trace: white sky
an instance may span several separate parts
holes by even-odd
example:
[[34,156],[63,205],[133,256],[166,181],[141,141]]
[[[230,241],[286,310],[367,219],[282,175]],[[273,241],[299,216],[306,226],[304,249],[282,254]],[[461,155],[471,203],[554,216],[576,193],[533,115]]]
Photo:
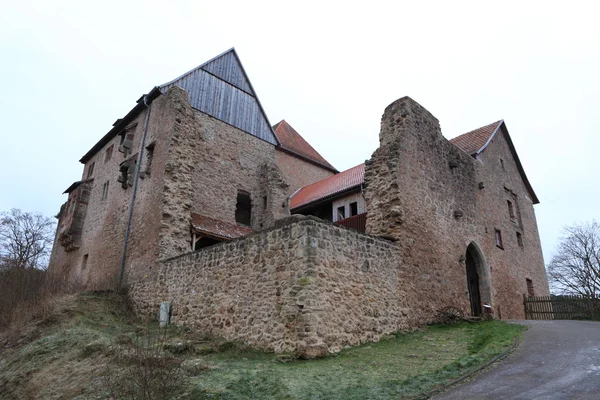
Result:
[[54,216],[66,198],[61,192],[82,176],[78,159],[109,130],[115,120],[124,116],[140,96],[231,47],[235,47],[272,124],[284,118],[338,169],[343,170],[365,161],[377,147],[380,118],[386,105],[407,94],[439,118],[444,134],[449,138],[504,118],[528,177],[541,201],[536,210],[546,263],[550,260],[563,225],[600,218],[598,174],[600,163],[596,153],[600,147],[600,121],[595,116],[600,108],[600,14],[593,2],[501,1],[382,2],[344,2],[176,1],[23,1],[4,2],[0,16],[0,74],[4,85],[0,105],[2,151],[0,159],[0,211],[15,207]]

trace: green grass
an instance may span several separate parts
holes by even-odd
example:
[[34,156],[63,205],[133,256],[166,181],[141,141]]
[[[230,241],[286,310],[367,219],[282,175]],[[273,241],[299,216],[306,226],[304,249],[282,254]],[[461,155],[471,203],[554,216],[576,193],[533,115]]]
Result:
[[[460,324],[452,326],[431,326],[413,333],[392,335],[381,341],[345,350],[336,355],[311,361],[290,360],[275,354],[253,351],[245,347],[222,341],[210,341],[195,332],[172,326],[168,330],[168,338],[161,351],[182,360],[182,390],[178,398],[189,399],[364,399],[417,398],[479,367],[507,349],[525,328],[521,326],[494,321],[477,324]],[[32,335],[19,346],[0,351],[0,392],[6,398],[51,398],[106,399],[110,392],[102,378],[104,371],[122,368],[114,357],[116,350],[131,349],[140,338],[147,337],[144,323],[133,319],[122,299],[117,295],[92,293],[72,297],[63,302],[49,320],[38,323]]]
[[299,399],[381,399],[418,397],[477,368],[508,348],[525,327],[494,321],[477,324],[463,324],[452,326],[431,326],[421,331],[404,335],[400,334],[395,338],[342,351],[336,356],[310,361],[297,361],[290,363],[278,363],[276,355],[248,352],[229,352],[206,355],[204,361],[213,367],[202,375],[189,379],[194,387],[190,399],[241,399],[264,398]]

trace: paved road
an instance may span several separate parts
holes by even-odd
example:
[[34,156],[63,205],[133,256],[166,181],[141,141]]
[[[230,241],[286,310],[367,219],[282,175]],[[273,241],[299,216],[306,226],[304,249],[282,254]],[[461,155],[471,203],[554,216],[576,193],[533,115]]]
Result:
[[521,321],[529,327],[519,348],[502,362],[477,376],[469,382],[461,384],[433,398],[437,400],[516,399],[528,400],[533,399],[600,399],[600,322],[576,321]]

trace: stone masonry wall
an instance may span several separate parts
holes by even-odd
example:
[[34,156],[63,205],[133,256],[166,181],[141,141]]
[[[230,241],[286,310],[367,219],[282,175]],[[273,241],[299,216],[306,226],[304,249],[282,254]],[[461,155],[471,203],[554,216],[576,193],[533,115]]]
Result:
[[[67,252],[59,243],[55,243],[48,272],[80,282],[89,288],[114,288],[117,284],[127,220],[133,189],[130,183],[124,189],[118,180],[120,176],[120,165],[128,160],[137,160],[137,155],[140,149],[146,117],[147,109],[128,125],[128,132],[134,134],[130,152],[126,153],[119,152],[121,136],[117,135],[85,163],[83,170],[83,178],[87,178],[89,168],[93,162],[93,183],[82,229],[81,246],[76,250]],[[168,117],[174,105],[173,101],[177,90],[161,96],[152,103],[145,146],[154,144],[152,162],[149,166],[148,151],[140,163],[145,177],[139,181],[130,234],[126,272],[143,277],[151,272],[159,253],[158,239],[159,235],[162,199],[162,189],[167,152],[173,120]],[[108,194],[103,198],[103,186],[108,182]],[[88,254],[87,264],[84,269],[82,259]]]
[[380,146],[366,163],[364,193],[368,211],[366,233],[395,237],[402,243],[403,250],[402,255],[406,269],[404,278],[420,292],[415,318],[420,321],[427,321],[441,307],[452,305],[470,312],[467,282],[463,259],[468,245],[478,241],[475,189],[475,171],[471,157],[459,150],[442,136],[438,121],[425,108],[406,96],[386,107],[381,123]]
[[332,171],[318,166],[314,164],[292,155],[282,150],[276,149],[275,154],[276,163],[281,170],[286,180],[290,184],[286,195],[291,195],[297,190],[301,188],[334,175]]
[[[503,318],[520,319],[525,318],[522,302],[522,295],[527,293],[526,279],[532,279],[536,296],[549,296],[549,290],[534,209],[533,202],[518,171],[516,162],[510,150],[504,130],[500,129],[486,148],[478,157],[476,164],[477,179],[484,184],[484,189],[478,191],[478,213],[485,239],[481,241],[494,282],[493,293],[497,305],[496,314],[501,312]],[[495,229],[501,230],[503,244],[502,248],[497,247],[495,241]],[[511,219],[507,201],[512,201],[515,217]],[[519,246],[516,235],[518,231],[521,235],[523,246]]]
[[[465,255],[469,246],[476,249],[481,303],[490,303],[497,318],[523,318],[522,294],[526,292],[526,279],[532,279],[537,288],[536,294],[548,295],[548,288],[532,202],[517,168],[515,160],[508,146],[504,132],[500,132],[476,160],[442,137],[437,119],[412,99],[406,97],[396,101],[386,108],[381,125],[380,146],[366,163],[365,180],[365,198],[368,210],[367,233],[390,236],[400,240],[403,245],[403,263],[408,267],[406,278],[421,290],[421,306],[416,317],[421,322],[441,307],[452,305],[462,308],[467,314],[471,312],[466,275]],[[495,229],[500,229],[503,235],[504,248],[496,247]],[[513,202],[517,216],[511,221],[508,210],[507,199]],[[523,247],[517,245],[516,232],[522,233]]]
[[140,291],[148,296],[144,301],[157,310],[161,301],[172,301],[174,322],[232,340],[238,340],[259,348],[280,352],[295,352],[304,357],[311,357],[337,351],[341,348],[379,339],[383,334],[415,328],[418,324],[411,316],[410,304],[418,305],[417,301],[411,301],[412,287],[403,283],[397,245],[324,222],[313,217],[295,216],[277,222],[273,228],[230,243],[225,243],[167,260],[162,263],[157,281],[145,283],[149,288]]

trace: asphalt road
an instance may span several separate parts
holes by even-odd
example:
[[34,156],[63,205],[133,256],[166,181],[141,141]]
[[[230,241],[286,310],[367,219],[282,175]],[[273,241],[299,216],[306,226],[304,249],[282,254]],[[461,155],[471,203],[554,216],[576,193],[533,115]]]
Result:
[[600,322],[576,321],[520,321],[530,327],[525,333],[523,341],[517,350],[501,362],[476,376],[469,382],[461,384],[433,398],[437,400],[514,399],[589,399],[600,400]]

